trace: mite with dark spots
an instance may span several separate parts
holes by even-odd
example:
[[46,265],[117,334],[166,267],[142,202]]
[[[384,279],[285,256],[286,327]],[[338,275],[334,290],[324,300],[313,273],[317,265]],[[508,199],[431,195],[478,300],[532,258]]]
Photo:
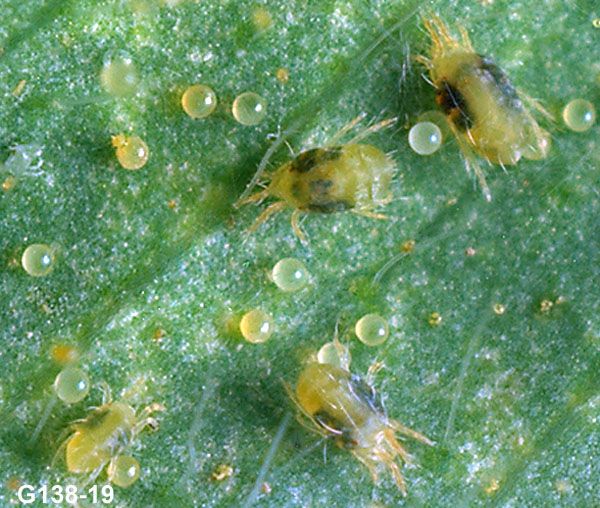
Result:
[[406,495],[405,482],[396,460],[398,456],[406,463],[410,464],[410,457],[404,448],[398,441],[396,433],[408,436],[430,445],[435,444],[422,434],[406,427],[388,417],[379,397],[371,386],[360,378],[341,367],[328,364],[310,363],[300,375],[296,384],[295,394],[286,386],[290,396],[316,432],[336,443],[339,447],[349,451],[370,470],[375,482],[378,476],[377,467],[381,465],[389,469],[402,493]]
[[[253,231],[270,216],[286,207],[293,207],[292,220],[293,231],[304,242],[305,237],[298,224],[300,214],[304,212],[327,214],[343,211],[349,211],[372,218],[385,218],[372,210],[392,200],[389,185],[397,167],[392,159],[375,146],[353,142],[344,145],[310,149],[301,153],[292,160],[282,164],[272,175],[267,175],[270,180],[269,185],[262,191],[241,200],[237,204],[244,204],[261,201],[269,196],[279,199],[265,209],[250,228],[249,232]],[[365,132],[370,133],[389,124],[396,119],[391,119],[372,126]],[[353,139],[363,138],[365,134],[361,134]]]
[[298,155],[291,163],[291,171],[299,173],[304,173],[312,171],[319,164],[330,161],[333,161],[341,157],[342,151],[341,147],[332,147],[330,148],[318,148],[310,149]]
[[427,66],[431,81],[436,89],[436,101],[448,120],[451,129],[457,138],[468,170],[473,167],[487,200],[491,200],[491,194],[473,151],[490,162],[503,166],[514,165],[522,158],[537,160],[546,157],[550,147],[550,135],[540,127],[524,105],[525,100],[549,117],[546,112],[531,99],[521,93],[513,86],[505,73],[490,59],[475,52],[465,30],[461,29],[462,41],[454,39],[447,26],[433,13],[429,19],[424,18],[424,23],[432,42],[429,57],[421,56],[416,58]]
[[468,107],[464,98],[459,91],[446,81],[442,81],[439,86],[439,90],[436,96],[436,101],[444,113],[456,128],[462,133],[473,127],[474,122],[472,117],[469,112]]

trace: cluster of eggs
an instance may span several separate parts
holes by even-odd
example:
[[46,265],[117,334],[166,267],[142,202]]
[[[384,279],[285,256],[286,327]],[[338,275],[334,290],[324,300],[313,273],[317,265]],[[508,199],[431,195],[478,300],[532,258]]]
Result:
[[[100,75],[102,85],[111,94],[117,96],[125,96],[132,95],[136,92],[139,82],[137,69],[130,58],[120,57],[106,63]],[[116,157],[123,168],[131,170],[141,169],[147,162],[150,154],[147,144],[138,136],[121,133],[112,137],[112,142],[116,150]],[[181,96],[181,105],[184,111],[191,117],[195,119],[205,118],[215,111],[218,102],[215,91],[209,86],[205,84],[195,84],[187,88]],[[267,113],[267,101],[255,92],[248,91],[238,95],[231,106],[231,112],[234,118],[242,125],[251,126],[258,124],[264,119]]]
[[[146,143],[138,135],[126,136],[123,132],[112,137],[112,143],[116,150],[116,157],[123,168],[131,170],[141,169],[147,162],[150,152]],[[192,118],[199,119],[209,116],[217,106],[217,98],[213,89],[203,84],[197,84],[187,88],[183,94],[181,100],[183,110]],[[264,98],[252,91],[247,91],[237,96],[233,102],[231,109],[234,118],[242,125],[251,126],[260,123],[267,113],[267,103]]]

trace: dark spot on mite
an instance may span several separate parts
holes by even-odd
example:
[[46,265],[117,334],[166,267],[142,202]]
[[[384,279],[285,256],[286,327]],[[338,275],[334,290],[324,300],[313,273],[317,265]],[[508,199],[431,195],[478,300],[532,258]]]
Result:
[[309,211],[320,213],[332,213],[345,210],[352,207],[352,205],[345,201],[339,201],[331,198],[329,191],[333,184],[330,180],[319,179],[310,182],[310,203],[304,208]]
[[351,375],[351,378],[349,384],[350,389],[357,399],[366,404],[373,410],[378,413],[385,413],[385,410],[381,401],[373,388],[359,377],[355,375]]
[[317,424],[331,434],[329,437],[335,438],[336,444],[342,448],[351,449],[356,447],[357,441],[352,436],[353,432],[351,428],[346,427],[339,422],[336,418],[332,416],[326,411],[321,410],[312,415]]
[[469,112],[468,106],[465,99],[460,92],[447,81],[442,80],[438,87],[438,92],[436,96],[436,101],[446,116],[449,116],[454,125],[461,131],[465,131],[471,128],[474,124],[474,120]]
[[297,198],[301,197],[302,191],[302,187],[301,183],[297,180],[296,181],[295,179],[290,188],[290,192],[293,197]]
[[355,449],[358,444],[357,440],[352,437],[352,432],[348,429],[344,429],[342,435],[336,440],[336,444],[341,447],[347,449]]
[[481,58],[480,69],[488,75],[486,76],[494,82],[500,93],[501,99],[508,106],[517,109],[522,108],[522,104],[519,98],[516,90],[503,70],[499,67],[490,59],[482,55],[477,55]]
[[340,435],[342,434],[342,426],[337,419],[330,415],[327,411],[323,410],[318,410],[313,416],[314,420],[323,428],[329,432],[333,434]]
[[329,180],[319,179],[310,182],[310,193],[311,197],[316,201],[323,198],[328,196],[329,190],[333,185],[333,182]]
[[305,209],[305,210],[318,213],[322,213],[326,214],[333,213],[346,210],[353,207],[346,202],[342,201],[327,201],[329,202],[313,203],[311,202]]
[[301,153],[291,162],[289,172],[304,173],[311,171],[315,166],[318,159],[319,152],[322,149],[312,149]]
[[82,426],[84,426],[89,429],[92,429],[101,426],[106,418],[110,412],[109,408],[104,407],[100,407],[93,411],[84,421],[80,422]]
[[319,165],[323,163],[339,159],[342,151],[340,147],[325,148],[319,148],[311,149],[301,153],[293,160],[290,166],[290,171],[300,173],[305,173],[310,171]]

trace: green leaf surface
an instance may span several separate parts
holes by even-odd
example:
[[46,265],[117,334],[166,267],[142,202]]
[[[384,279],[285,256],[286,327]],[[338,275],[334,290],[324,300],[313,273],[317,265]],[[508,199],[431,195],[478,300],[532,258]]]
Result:
[[[93,480],[67,471],[61,446],[71,423],[101,403],[104,381],[117,399],[137,384],[132,404],[140,409],[154,401],[163,405],[157,432],[139,434],[128,451],[141,462],[141,479],[130,488],[115,487],[114,506],[193,507],[596,506],[600,475],[599,162],[598,126],[579,134],[565,128],[560,112],[568,101],[579,96],[599,105],[598,7],[593,1],[435,1],[429,6],[457,31],[463,25],[477,51],[494,58],[521,90],[538,99],[557,120],[539,120],[552,136],[551,155],[541,162],[523,161],[506,171],[482,162],[494,198],[489,204],[465,168],[456,140],[450,136],[438,152],[423,158],[408,148],[407,129],[422,113],[436,108],[434,93],[414,55],[426,53],[430,45],[415,1],[271,1],[264,3],[185,1],[169,6],[149,0],[110,1],[0,0],[0,159],[3,179],[12,172],[17,184],[0,196],[0,309],[2,320],[0,363],[0,505],[17,505],[17,485],[106,484],[106,473]],[[284,141],[297,153],[322,144],[363,111],[368,125],[397,115],[400,121],[365,140],[392,154],[399,167],[384,221],[346,213],[306,216],[301,223],[310,243],[304,247],[292,233],[289,209],[267,221],[245,241],[246,231],[266,205],[233,208],[265,153],[273,147],[266,169],[272,171],[291,157]],[[433,448],[409,439],[405,444],[418,467],[402,467],[409,495],[404,499],[390,475],[382,469],[378,484],[348,451],[325,445],[319,435],[299,423],[282,381],[293,386],[304,365],[335,333],[352,353],[351,371],[364,377],[374,361],[385,364],[373,381],[391,417],[435,440]],[[60,369],[49,354],[55,344],[74,344],[82,356],[77,364],[92,378],[92,388],[86,400],[69,406],[55,398],[52,385]],[[134,95],[118,98],[105,92],[99,77],[105,61],[124,55],[132,60],[141,79]],[[297,293],[282,293],[269,278],[270,269],[283,256],[301,259],[312,275],[310,286]],[[110,137],[121,132],[140,136],[150,146],[150,161],[139,171],[127,171],[119,166]],[[200,82],[214,87],[220,102],[215,114],[197,121],[184,114],[179,101],[184,88]],[[261,307],[275,318],[275,335],[263,345],[244,342],[236,327],[242,314]],[[249,89],[268,99],[268,117],[254,128],[241,125],[230,115],[233,98]],[[370,311],[387,317],[392,333],[383,345],[369,348],[355,339],[354,322]],[[52,245],[57,265],[46,277],[30,277],[20,265],[21,252],[32,242]],[[252,19],[259,7],[271,13],[272,25],[261,30]],[[25,165],[9,162],[17,146],[32,157]],[[232,475],[219,481],[212,476],[223,465],[232,466]],[[434,311],[443,316],[440,327],[428,324]],[[280,67],[290,72],[287,84],[276,79]],[[414,252],[404,253],[401,246],[414,239]]]

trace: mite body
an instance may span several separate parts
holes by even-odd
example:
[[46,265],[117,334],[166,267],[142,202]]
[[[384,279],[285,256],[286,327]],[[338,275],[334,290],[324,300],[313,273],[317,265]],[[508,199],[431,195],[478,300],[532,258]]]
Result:
[[130,405],[123,401],[113,401],[107,400],[101,406],[96,408],[84,419],[75,422],[72,426],[74,433],[66,443],[66,464],[69,471],[75,473],[89,473],[93,479],[102,471],[107,464],[111,464],[131,445],[138,434],[147,427],[157,428],[158,424],[154,418],[149,416],[152,412],[164,409],[161,405],[155,403],[147,407],[138,415]]
[[349,450],[357,459],[368,467],[374,480],[377,481],[377,466],[382,465],[389,469],[402,493],[406,496],[406,486],[396,459],[399,455],[405,463],[411,463],[410,457],[396,437],[396,432],[406,435],[430,445],[435,444],[421,434],[404,426],[393,420],[388,418],[382,403],[372,387],[360,378],[340,367],[329,364],[310,363],[297,380],[296,395],[290,394],[305,416],[312,422],[314,429],[325,437],[332,439],[339,447]]
[[[299,215],[304,212],[327,214],[346,210],[373,218],[385,217],[372,211],[392,200],[389,185],[396,170],[394,161],[374,145],[356,143],[310,149],[301,153],[292,160],[282,164],[272,175],[267,175],[270,181],[266,189],[241,200],[238,204],[243,204],[261,201],[269,196],[279,199],[262,212],[250,229],[250,233],[270,216],[286,207],[293,207],[292,226],[295,233],[304,241],[304,235],[298,225]],[[370,133],[389,124],[397,119],[390,119],[371,127],[365,132]],[[364,133],[358,135],[355,140],[364,137]],[[351,125],[357,122],[362,117],[358,117]]]
[[[465,30],[461,30],[462,41],[453,38],[447,26],[436,16],[432,15],[431,19],[424,19],[424,23],[433,43],[428,57],[419,56],[418,60],[427,66],[431,80],[436,89],[436,101],[448,120],[451,128],[459,142],[468,170],[473,167],[488,201],[491,196],[483,174],[472,151],[489,161],[503,166],[516,164],[522,157],[534,160],[545,158],[550,147],[550,138],[548,133],[538,125],[525,106],[522,100],[533,101],[521,93],[512,85],[507,76],[492,60],[475,52]],[[539,110],[545,112],[536,105]]]
[[337,147],[311,149],[300,154],[293,160],[281,166],[273,176],[268,188],[269,194],[302,211],[321,213],[331,213],[345,210],[368,211],[389,201],[390,195],[388,188],[394,169],[394,164],[382,151],[372,145],[360,144],[351,144]]

